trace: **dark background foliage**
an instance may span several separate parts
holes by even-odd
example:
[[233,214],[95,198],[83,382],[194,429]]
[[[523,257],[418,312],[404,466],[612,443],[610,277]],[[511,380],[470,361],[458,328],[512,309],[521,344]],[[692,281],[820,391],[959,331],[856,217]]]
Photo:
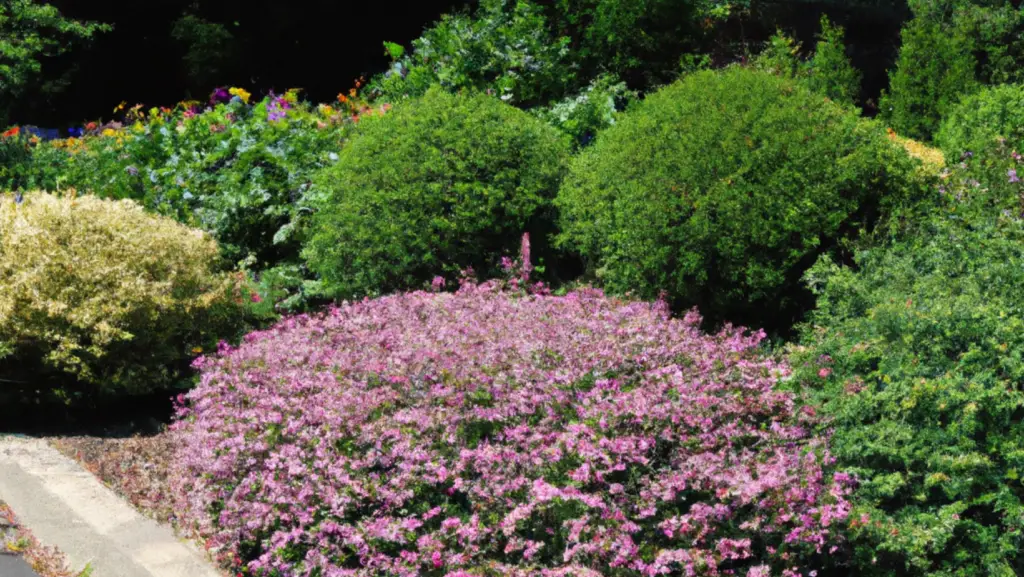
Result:
[[[46,76],[59,77],[72,71],[70,84],[64,90],[20,99],[11,116],[11,122],[54,127],[80,123],[83,119],[108,118],[117,102],[169,105],[188,97],[204,100],[215,85],[241,85],[257,94],[299,87],[314,101],[329,101],[363,75],[368,77],[385,69],[390,61],[381,44],[385,40],[407,45],[443,13],[474,7],[473,0],[422,0],[389,7],[378,3],[340,0],[150,0],[142,3],[132,0],[55,0],[51,2],[69,18],[113,24],[113,31],[99,36],[90,47],[44,62]],[[904,0],[849,0],[740,2],[726,21],[716,23],[701,38],[667,48],[656,35],[650,48],[664,53],[669,71],[625,69],[622,77],[636,90],[669,80],[677,69],[671,48],[710,54],[718,65],[759,51],[764,41],[779,28],[812,46],[823,12],[846,30],[846,41],[853,63],[863,74],[861,101],[867,114],[874,114],[874,103],[887,82],[886,71],[894,60],[899,42],[899,28],[910,12]],[[586,39],[568,29],[574,24],[558,19],[560,10],[599,3],[594,0],[540,0],[558,33],[569,33],[577,50],[604,44],[604,39]],[[694,1],[658,0],[659,12],[682,15]],[[676,30],[665,30],[666,37],[678,41]]]
[[[49,64],[51,73],[71,67],[77,68],[71,87],[61,93],[44,99],[24,98],[11,118],[19,123],[55,126],[103,116],[109,118],[117,102],[171,105],[188,96],[204,101],[214,85],[240,85],[258,93],[301,87],[315,100],[332,100],[337,93],[347,90],[356,78],[383,70],[389,62],[381,43],[385,40],[406,43],[419,36],[424,27],[445,12],[464,6],[464,0],[421,0],[388,7],[379,3],[338,0],[207,0],[199,2],[191,0],[53,0],[54,4],[69,18],[111,23],[115,30],[98,37],[90,49],[78,51]],[[174,36],[175,24],[187,14],[219,27],[194,30],[178,28],[198,41]],[[215,68],[217,74],[190,74],[189,45],[199,49],[200,69]],[[227,36],[224,43],[201,35]],[[213,40],[205,54],[203,40]]]

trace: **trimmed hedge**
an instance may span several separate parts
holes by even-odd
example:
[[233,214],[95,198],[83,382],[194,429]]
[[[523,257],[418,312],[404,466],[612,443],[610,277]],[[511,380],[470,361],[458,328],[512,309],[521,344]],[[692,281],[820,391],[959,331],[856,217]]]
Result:
[[325,293],[339,297],[361,296],[421,285],[439,274],[453,276],[468,266],[483,274],[497,273],[502,256],[514,252],[524,231],[535,233],[536,253],[544,254],[544,240],[553,225],[552,201],[567,165],[570,147],[567,138],[538,119],[486,95],[451,95],[434,88],[421,98],[403,102],[382,117],[362,121],[352,141],[341,152],[337,164],[320,173],[314,183],[323,194],[317,199],[312,234],[304,252],[311,268],[322,276]]
[[70,402],[91,395],[141,394],[171,386],[184,379],[196,353],[216,346],[219,339],[233,337],[242,329],[249,295],[243,293],[237,279],[218,272],[220,261],[217,245],[209,236],[166,218],[150,215],[132,201],[108,201],[89,196],[54,196],[44,193],[26,193],[23,198],[8,194],[0,197],[0,375],[8,392],[25,382],[29,388],[19,393],[35,399],[35,391]]
[[914,163],[877,125],[791,81],[763,72],[733,66],[721,72],[699,72],[655,93],[599,136],[596,144],[576,158],[558,197],[562,228],[560,243],[582,254],[591,273],[611,290],[653,298],[663,289],[677,307],[698,306],[709,318],[786,328],[807,303],[798,281],[817,256],[875,221],[883,204],[899,201],[914,189]]

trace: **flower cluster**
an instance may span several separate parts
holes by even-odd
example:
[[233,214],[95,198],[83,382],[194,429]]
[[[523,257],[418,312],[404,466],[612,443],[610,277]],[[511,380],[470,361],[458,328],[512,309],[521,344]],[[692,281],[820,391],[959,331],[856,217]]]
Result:
[[184,526],[199,533],[243,573],[276,576],[469,575],[800,575],[823,566],[841,544],[837,529],[846,516],[851,477],[827,472],[831,460],[824,439],[807,433],[812,413],[796,409],[793,396],[775,387],[786,366],[759,356],[757,348],[764,336],[729,327],[712,337],[699,332],[700,315],[670,320],[664,303],[620,302],[590,288],[560,296],[508,292],[494,283],[465,282],[456,293],[416,292],[345,304],[319,316],[296,316],[196,362],[202,381],[179,408],[173,431],[178,447],[171,476]]

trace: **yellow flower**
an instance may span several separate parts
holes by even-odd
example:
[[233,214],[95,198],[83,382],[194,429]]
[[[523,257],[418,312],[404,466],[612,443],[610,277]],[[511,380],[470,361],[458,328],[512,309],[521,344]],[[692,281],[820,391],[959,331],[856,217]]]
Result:
[[229,94],[236,96],[245,103],[248,104],[251,97],[251,93],[241,88],[234,87],[229,89]]
[[292,88],[285,92],[284,98],[287,102],[292,103],[297,103],[298,99],[298,93],[303,89],[299,88]]
[[121,103],[114,108],[113,112],[116,113],[122,110],[126,107],[126,101],[122,101]]
[[116,131],[110,128],[109,128],[102,130],[102,135],[108,137],[112,137],[116,135],[117,133]]
[[203,351],[202,347],[195,347],[192,349],[192,353],[195,354],[199,354],[203,352]]

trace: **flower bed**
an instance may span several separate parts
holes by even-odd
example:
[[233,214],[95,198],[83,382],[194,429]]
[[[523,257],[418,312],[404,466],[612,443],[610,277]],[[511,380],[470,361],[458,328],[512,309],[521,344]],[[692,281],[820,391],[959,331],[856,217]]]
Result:
[[793,396],[774,387],[788,368],[757,354],[763,336],[728,327],[714,337],[699,333],[697,313],[671,321],[662,304],[619,301],[589,289],[558,296],[506,292],[494,284],[465,283],[457,293],[410,293],[344,305],[323,315],[290,317],[270,330],[250,334],[242,345],[196,361],[203,378],[179,410],[171,481],[185,525],[221,548],[223,557],[251,575],[636,575],[677,574],[798,575],[838,559],[835,524],[846,517],[850,477],[826,472],[830,459],[824,441],[805,432],[810,411],[797,411]]

